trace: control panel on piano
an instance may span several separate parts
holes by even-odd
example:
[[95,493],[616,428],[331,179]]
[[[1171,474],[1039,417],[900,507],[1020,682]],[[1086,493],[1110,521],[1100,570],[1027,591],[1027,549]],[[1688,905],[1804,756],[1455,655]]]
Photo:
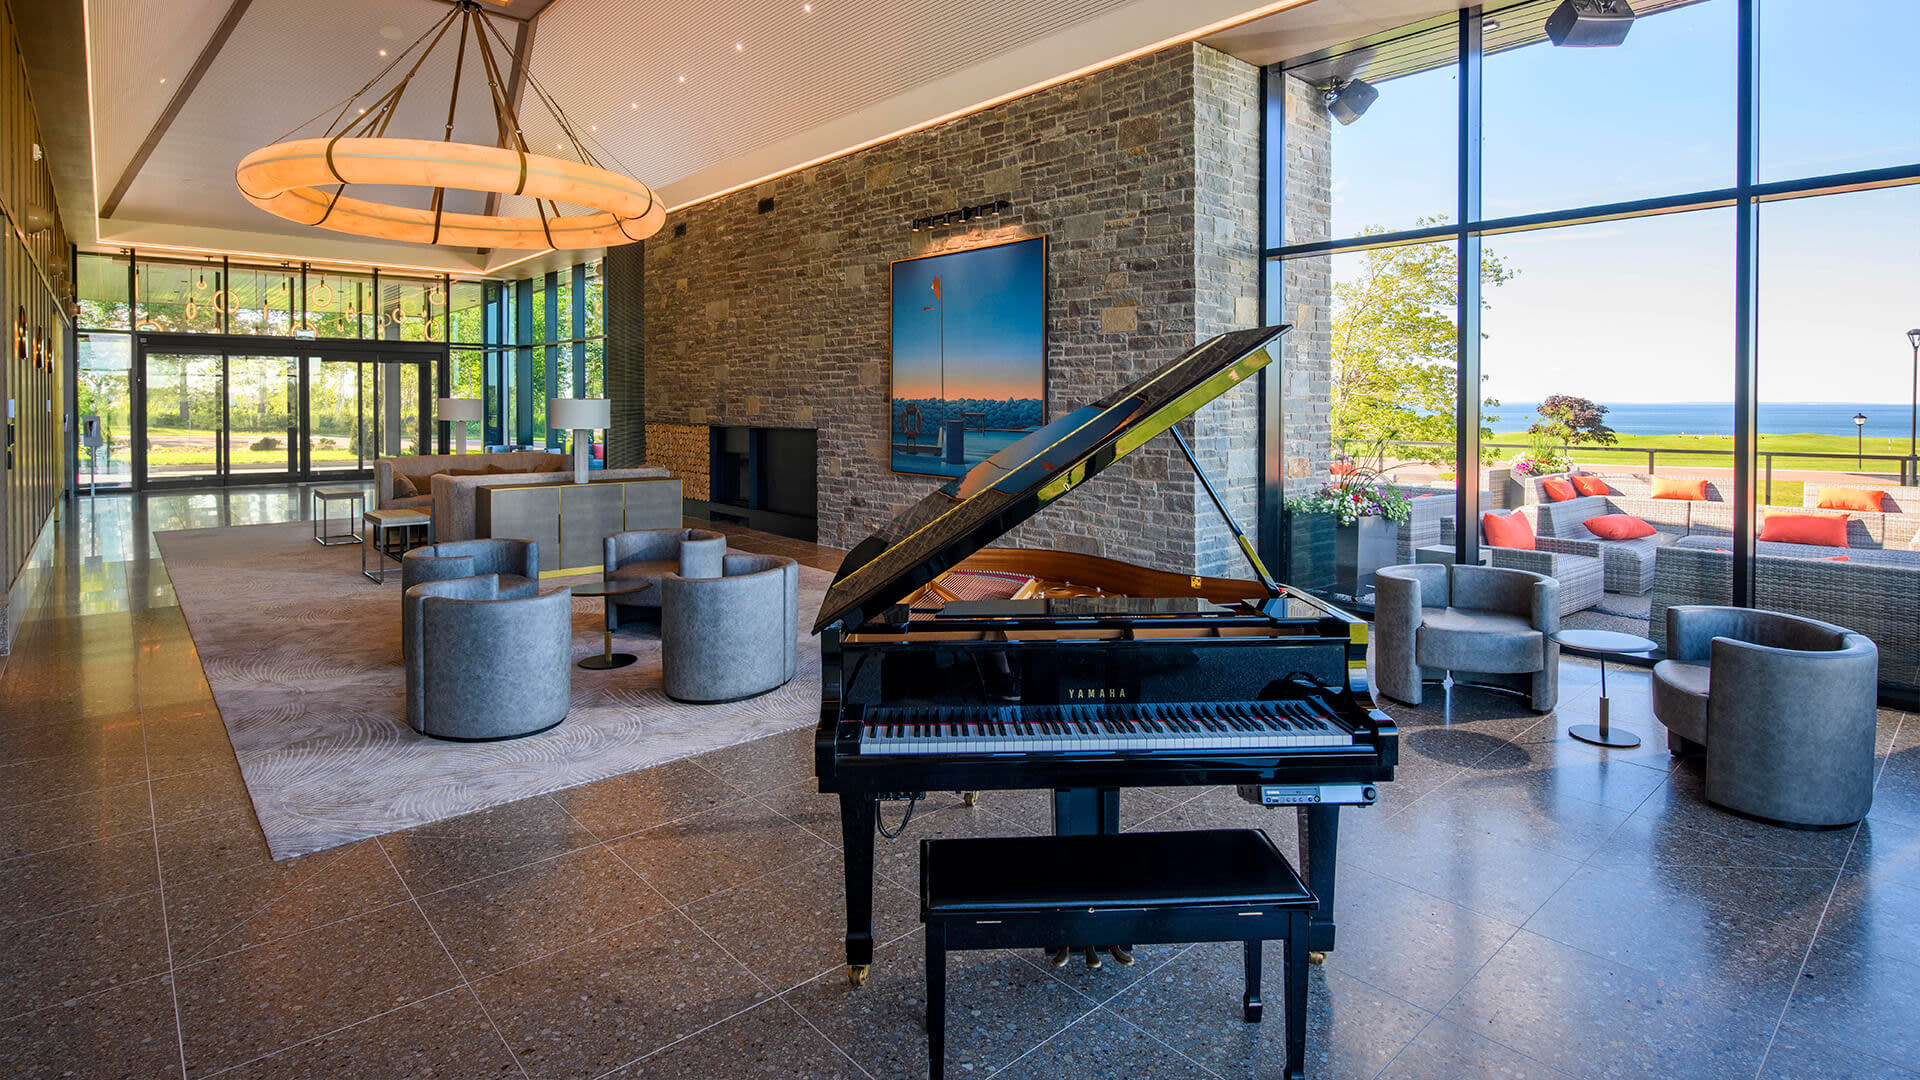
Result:
[[972,707],[879,707],[867,709],[858,742],[860,754],[1018,753],[1156,750],[1230,750],[1353,746],[1353,733],[1323,700],[1313,696],[1297,699],[1251,702]]

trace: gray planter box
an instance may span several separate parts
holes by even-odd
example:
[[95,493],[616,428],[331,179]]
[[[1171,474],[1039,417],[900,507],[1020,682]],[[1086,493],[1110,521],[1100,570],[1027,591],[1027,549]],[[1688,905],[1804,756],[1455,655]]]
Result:
[[1334,529],[1336,548],[1336,590],[1357,600],[1372,593],[1375,573],[1379,568],[1393,564],[1396,558],[1397,525],[1383,517],[1371,516],[1361,518],[1352,526],[1338,526]]

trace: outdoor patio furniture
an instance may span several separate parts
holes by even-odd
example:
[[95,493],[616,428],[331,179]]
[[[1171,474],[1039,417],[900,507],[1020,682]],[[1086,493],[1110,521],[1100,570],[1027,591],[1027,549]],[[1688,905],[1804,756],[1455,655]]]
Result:
[[1815,827],[1849,826],[1865,816],[1872,802],[1876,727],[1878,650],[1867,637],[1831,623],[1769,611],[1719,606],[1681,605],[1665,610],[1668,657],[1653,668],[1653,713],[1669,731],[1669,746],[1677,753],[1705,749],[1706,799],[1712,804],[1772,822]]
[[[1507,513],[1519,514],[1535,525],[1535,550],[1490,546],[1482,533],[1482,555],[1486,565],[1541,574],[1555,579],[1560,585],[1560,614],[1564,616],[1596,606],[1604,599],[1604,568],[1600,550],[1595,542],[1568,540],[1540,535],[1535,518],[1538,507],[1524,506]],[[1451,535],[1454,518],[1444,518],[1445,531]]]
[[721,577],[726,543],[724,534],[702,530],[678,528],[619,532],[604,538],[604,574],[609,578],[636,579],[648,582],[654,587],[633,592],[606,604],[607,629],[617,631],[621,617],[640,618],[644,609],[658,609],[661,605],[660,580],[670,574],[693,578]]
[[1560,629],[1559,584],[1546,575],[1515,569],[1461,565],[1416,564],[1382,568],[1376,575],[1375,614],[1375,674],[1382,693],[1415,706],[1423,702],[1423,684],[1450,675],[1458,682],[1491,686],[1524,694],[1535,711],[1550,711],[1557,703],[1559,648],[1549,637]]
[[[1568,501],[1540,503],[1532,507],[1538,514],[1538,535],[1552,538],[1557,546],[1570,542],[1578,544],[1577,548],[1560,547],[1559,549],[1601,557],[1605,566],[1604,591],[1636,596],[1644,595],[1652,585],[1654,551],[1676,539],[1675,535],[1659,532],[1652,536],[1626,540],[1606,540],[1589,531],[1584,523],[1592,518],[1618,513],[1633,513],[1606,496],[1582,496]],[[1658,522],[1648,521],[1658,529]]]

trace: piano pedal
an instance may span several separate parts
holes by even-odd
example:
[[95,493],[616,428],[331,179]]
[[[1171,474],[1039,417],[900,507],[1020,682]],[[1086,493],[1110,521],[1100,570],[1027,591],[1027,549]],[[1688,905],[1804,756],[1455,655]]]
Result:
[[1086,966],[1089,970],[1099,970],[1103,965],[1098,951],[1093,947],[1089,946],[1082,948]]
[[1132,966],[1135,962],[1135,956],[1126,948],[1118,946],[1106,946],[1106,950],[1113,959],[1123,966]]
[[1050,966],[1056,969],[1065,967],[1071,955],[1071,949],[1064,947],[1056,949],[1049,949],[1047,954]]

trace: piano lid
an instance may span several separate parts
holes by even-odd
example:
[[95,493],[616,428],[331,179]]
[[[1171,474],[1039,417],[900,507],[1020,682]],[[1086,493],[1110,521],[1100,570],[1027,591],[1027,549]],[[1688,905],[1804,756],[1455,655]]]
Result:
[[[1283,325],[1230,332],[1209,340],[1177,360],[1093,404],[1072,411],[1020,439],[916,503],[859,546],[825,596],[813,632],[843,620],[849,627],[866,621],[1022,523],[1060,497],[1271,363],[1275,341],[1291,327]],[[863,563],[850,560],[877,547],[881,548]]]

